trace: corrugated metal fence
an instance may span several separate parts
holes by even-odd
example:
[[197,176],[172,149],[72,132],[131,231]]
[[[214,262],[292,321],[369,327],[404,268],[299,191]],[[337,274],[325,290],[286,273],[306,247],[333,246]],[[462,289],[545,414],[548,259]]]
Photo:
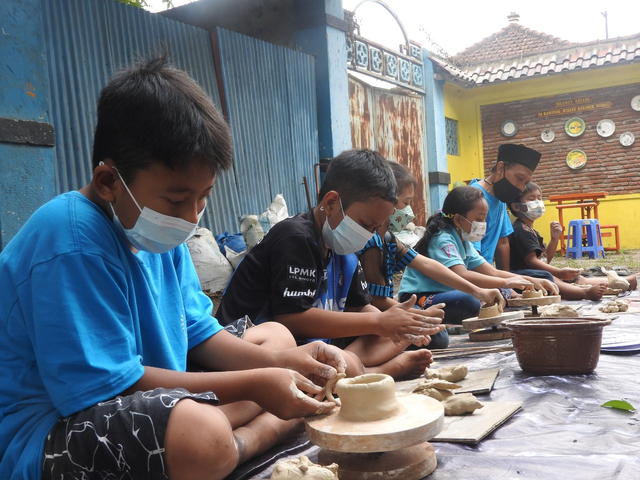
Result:
[[[301,183],[304,175],[312,182],[314,164],[318,162],[318,155],[314,68],[312,57],[228,31],[217,30],[227,114],[234,136],[235,170],[223,173],[218,179],[202,224],[215,233],[239,231],[238,215],[249,213],[262,213],[278,193],[284,194],[291,215],[306,210],[307,202]],[[216,105],[221,106],[210,32],[175,21],[111,0],[42,0],[45,29],[46,57],[51,88],[51,114],[56,132],[56,184],[58,193],[80,188],[91,180],[92,136],[96,118],[96,102],[101,89],[116,70],[132,63],[139,57],[148,57],[164,43],[169,47],[172,62],[178,67],[189,72],[208,93]]]

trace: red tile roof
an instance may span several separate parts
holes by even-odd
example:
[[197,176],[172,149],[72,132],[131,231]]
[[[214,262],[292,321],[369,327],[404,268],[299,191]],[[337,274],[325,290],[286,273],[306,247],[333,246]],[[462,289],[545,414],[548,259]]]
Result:
[[580,43],[573,43],[529,29],[515,22],[511,22],[507,27],[466,49],[455,56],[444,59],[431,55],[437,70],[444,72],[449,79],[468,87],[499,82],[511,81],[582,69],[607,67],[623,63],[640,62],[640,34],[612,39]]

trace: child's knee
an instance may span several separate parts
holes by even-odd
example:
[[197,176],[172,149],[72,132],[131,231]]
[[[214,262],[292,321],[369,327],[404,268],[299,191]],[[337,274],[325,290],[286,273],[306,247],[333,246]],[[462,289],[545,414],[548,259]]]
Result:
[[240,455],[231,426],[225,415],[219,408],[187,399],[183,399],[178,402],[172,410],[167,427],[165,438],[165,455],[169,477],[173,479],[189,478],[193,479],[204,478],[223,478],[233,471],[238,464]]

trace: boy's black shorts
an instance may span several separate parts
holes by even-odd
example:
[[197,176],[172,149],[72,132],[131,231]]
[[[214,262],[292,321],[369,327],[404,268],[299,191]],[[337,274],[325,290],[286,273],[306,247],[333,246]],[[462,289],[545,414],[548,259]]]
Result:
[[152,391],[138,392],[128,396],[119,396],[70,416],[57,421],[45,441],[42,479],[100,479],[111,478],[139,480],[167,478],[164,450],[165,435],[170,413],[179,400],[186,398],[217,406],[218,400],[213,392],[193,394],[181,388],[173,389],[158,388]]

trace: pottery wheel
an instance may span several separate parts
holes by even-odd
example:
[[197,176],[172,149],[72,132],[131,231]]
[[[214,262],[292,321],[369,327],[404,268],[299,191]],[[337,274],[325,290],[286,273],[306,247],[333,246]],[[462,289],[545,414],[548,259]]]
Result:
[[433,446],[427,442],[390,452],[370,453],[345,453],[322,449],[318,453],[318,462],[323,465],[338,463],[338,477],[342,480],[400,480],[424,478],[435,470],[437,463],[437,459]]
[[497,327],[501,325],[503,321],[524,318],[524,311],[515,311],[513,312],[505,312],[497,316],[484,318],[474,317],[463,320],[462,323],[463,328],[467,330],[475,330],[483,328]]
[[400,405],[400,412],[395,416],[385,419],[367,422],[354,422],[346,420],[338,416],[339,408],[326,415],[307,417],[305,421],[307,436],[312,443],[320,447],[337,452],[350,452],[354,453],[375,452],[388,452],[423,443],[436,436],[444,428],[444,409],[440,402],[427,396],[415,394],[397,394],[397,399]]
[[547,296],[531,298],[526,298],[507,299],[508,306],[515,307],[530,306],[532,309],[532,314],[536,316],[538,315],[538,311],[537,307],[544,305],[550,305],[555,303],[559,303],[561,299],[560,295],[554,295],[550,296]]

